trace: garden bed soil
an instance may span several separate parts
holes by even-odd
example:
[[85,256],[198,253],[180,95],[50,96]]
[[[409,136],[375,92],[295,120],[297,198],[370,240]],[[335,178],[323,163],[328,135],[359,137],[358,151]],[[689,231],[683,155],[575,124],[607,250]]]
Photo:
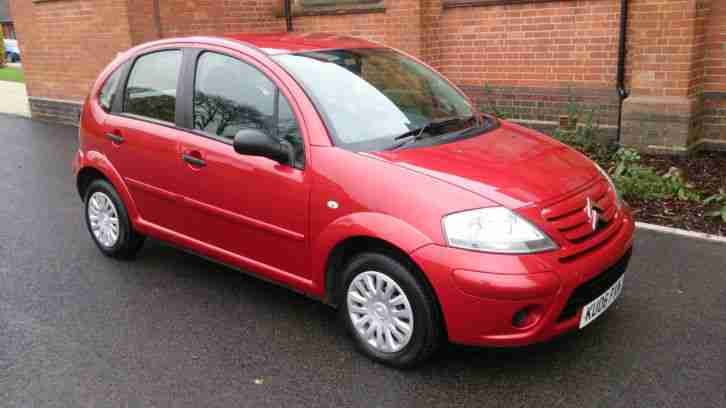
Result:
[[[636,219],[643,222],[717,235],[726,236],[726,223],[719,217],[705,217],[706,213],[718,209],[726,203],[705,206],[701,203],[689,201],[681,201],[677,199],[647,200],[635,200],[631,199],[627,201],[633,209]],[[726,189],[726,152],[699,152],[686,156],[641,155],[641,164],[655,168],[658,174],[665,174],[672,167],[676,167],[682,170],[687,182],[692,184],[694,190],[700,192],[704,198],[717,194],[720,188]]]

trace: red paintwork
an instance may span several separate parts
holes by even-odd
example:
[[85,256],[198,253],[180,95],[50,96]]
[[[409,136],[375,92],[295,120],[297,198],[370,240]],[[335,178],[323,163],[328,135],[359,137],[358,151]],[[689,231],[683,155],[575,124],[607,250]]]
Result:
[[317,50],[359,48],[375,48],[383,46],[381,45],[364,39],[325,33],[240,33],[242,34],[225,35],[226,38],[251,44],[263,50],[267,53],[272,55],[274,54],[304,52]]
[[[607,228],[585,242],[571,243],[541,215],[543,210],[556,203],[574,200],[579,192],[594,188],[603,179],[591,162],[569,148],[534,131],[503,121],[501,127],[484,135],[441,146],[357,154],[333,146],[321,118],[298,84],[267,56],[274,53],[336,48],[381,46],[367,41],[326,35],[258,34],[213,38],[200,37],[164,40],[139,46],[119,56],[97,79],[83,108],[80,130],[81,145],[72,165],[77,175],[83,168],[95,168],[107,177],[119,192],[135,228],[142,233],[171,242],[317,298],[326,299],[327,259],[336,246],[348,238],[364,236],[382,240],[410,255],[430,283],[441,306],[449,338],[453,342],[482,345],[519,345],[545,340],[577,326],[577,318],[556,324],[555,320],[573,289],[615,263],[632,245],[634,222],[627,206],[615,214]],[[306,170],[297,170],[260,157],[237,155],[231,146],[177,129],[131,118],[106,114],[98,105],[99,89],[115,67],[137,54],[169,46],[206,48],[226,53],[255,65],[272,79],[291,103],[305,139]],[[447,248],[440,219],[448,213],[502,204],[528,218],[560,244],[560,250],[533,255],[502,255]],[[514,313],[527,305],[542,311],[541,319],[519,329],[510,324]],[[180,159],[183,153],[205,158],[207,166],[198,170]],[[103,136],[108,132],[121,133],[126,141],[118,147]],[[327,207],[330,200],[339,202],[337,210]],[[266,50],[246,47],[239,40]]]

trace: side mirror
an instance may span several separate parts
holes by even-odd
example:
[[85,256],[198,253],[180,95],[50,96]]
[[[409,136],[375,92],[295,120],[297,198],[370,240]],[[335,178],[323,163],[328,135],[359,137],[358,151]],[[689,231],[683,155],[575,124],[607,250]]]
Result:
[[266,157],[283,164],[294,165],[294,154],[293,149],[289,142],[275,139],[259,129],[242,129],[236,133],[233,143],[234,150],[239,154]]

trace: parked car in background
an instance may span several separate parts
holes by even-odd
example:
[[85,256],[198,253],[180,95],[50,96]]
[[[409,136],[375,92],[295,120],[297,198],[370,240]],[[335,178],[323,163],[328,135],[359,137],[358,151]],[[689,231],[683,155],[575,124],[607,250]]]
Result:
[[73,166],[90,236],[104,255],[129,258],[141,248],[145,236],[156,237],[337,306],[342,321],[361,352],[376,360],[396,367],[411,366],[429,356],[442,341],[481,346],[516,346],[544,341],[571,330],[585,328],[618,298],[633,246],[634,218],[605,172],[580,153],[540,133],[482,113],[458,88],[431,68],[402,52],[361,39],[322,34],[282,34],[167,39],[138,46],[117,57],[99,76],[83,106],[79,131],[80,145]]
[[5,57],[6,61],[11,62],[21,62],[21,55],[20,50],[18,46],[18,41],[13,39],[4,39]]

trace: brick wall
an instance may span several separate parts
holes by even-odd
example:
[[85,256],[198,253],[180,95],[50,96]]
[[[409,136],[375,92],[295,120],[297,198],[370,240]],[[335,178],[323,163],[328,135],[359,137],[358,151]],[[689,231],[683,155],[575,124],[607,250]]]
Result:
[[[616,127],[619,101],[615,89],[620,10],[620,0],[565,0],[541,2],[511,1],[516,4],[458,7],[449,7],[451,0],[385,0],[385,10],[329,15],[296,15],[294,22],[296,32],[320,31],[359,36],[400,48],[424,59],[460,85],[486,110],[494,106],[510,117],[541,129],[551,130],[566,113],[568,104],[574,100],[582,109],[594,111],[595,120],[612,136]],[[34,3],[28,0],[11,0],[21,42],[25,42],[28,83],[31,97],[81,101],[91,81],[116,52],[160,36],[210,35],[249,31],[267,32],[284,30],[285,20],[279,17],[280,0],[57,0]],[[626,84],[632,92],[629,105],[630,130],[639,136],[653,134],[658,143],[692,144],[702,132],[690,130],[691,123],[703,123],[702,133],[709,139],[726,139],[723,131],[726,121],[726,89],[725,0],[631,0]],[[657,130],[662,116],[681,124]],[[633,143],[646,145],[652,142],[640,138]]]
[[[187,1],[181,0],[161,1],[161,24],[164,36],[168,37],[192,35],[210,35],[240,32],[267,32],[284,31],[285,27],[284,19],[277,17],[279,4],[278,0],[226,0],[222,1],[206,0]],[[336,15],[304,15],[294,17],[295,31],[312,32],[325,32],[357,36],[384,43],[418,55],[421,53],[421,25],[419,24],[420,0],[399,0],[386,2],[385,12],[355,13]]]
[[35,2],[24,0],[11,2],[11,9],[16,25],[20,28],[17,33],[23,52],[23,63],[31,113],[37,119],[65,123],[77,123],[80,101],[86,96],[89,87],[103,68],[114,58],[118,51],[129,48],[131,43],[127,24],[117,24],[118,21],[127,21],[127,0],[83,0]]
[[703,27],[704,5],[709,1],[699,0],[632,0],[631,13],[631,21],[638,21],[637,25],[631,25],[629,32],[629,51],[630,72],[634,73],[630,79],[631,93],[644,96],[688,96],[695,95],[702,84],[703,70]]
[[161,4],[161,0],[128,0],[128,24],[131,44],[139,44],[157,39],[163,35],[159,18],[159,14],[157,6]]
[[704,133],[704,138],[709,141],[714,140],[726,141],[726,1],[722,0],[711,2],[711,9],[708,17],[706,29],[704,95],[704,115],[703,119]]
[[210,35],[250,31],[263,32],[284,31],[284,20],[275,17],[273,10],[277,2],[273,0],[197,0],[193,1],[179,0],[160,0],[161,25],[164,37],[171,37],[193,35]]
[[[425,17],[431,28],[427,43],[430,61],[447,76],[463,86],[486,110],[493,104],[511,118],[528,121],[532,126],[550,130],[567,111],[569,101],[575,101],[581,109],[592,111],[600,125],[616,125],[618,101],[615,89],[618,38],[619,2],[614,0],[565,1],[480,7],[441,8],[441,0],[430,1]],[[485,92],[485,85],[489,86],[489,92]]]
[[638,22],[629,26],[629,72],[631,95],[624,103],[622,128],[625,143],[649,151],[672,153],[683,153],[698,147],[703,134],[703,98],[705,70],[705,44],[707,21],[711,14],[712,5],[724,0],[633,0],[631,9],[633,20]]
[[13,0],[10,4],[17,28],[18,40],[23,46],[23,60],[29,96],[78,101],[84,98],[90,85],[94,81],[101,69],[111,61],[119,51],[131,47],[128,24],[118,24],[119,21],[127,21],[127,0],[75,0],[36,2],[28,0]]

